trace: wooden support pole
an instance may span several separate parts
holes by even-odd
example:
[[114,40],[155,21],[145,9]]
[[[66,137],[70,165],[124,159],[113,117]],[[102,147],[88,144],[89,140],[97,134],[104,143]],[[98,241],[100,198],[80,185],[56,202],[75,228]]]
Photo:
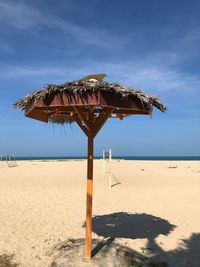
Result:
[[86,135],[88,139],[88,149],[87,170],[87,185],[86,206],[86,228],[85,249],[85,253],[84,258],[87,262],[91,259],[92,255],[92,209],[93,189],[93,153],[94,155],[93,148],[94,138],[97,134],[111,113],[112,109],[105,110],[106,112],[100,117],[96,120],[95,119],[94,112],[89,112],[89,114],[88,118],[85,118],[85,117],[81,110],[76,107],[74,107],[74,109],[77,115],[76,120],[77,123],[84,132]]
[[91,259],[92,243],[92,207],[93,187],[93,141],[94,139],[92,134],[90,133],[88,136],[88,151],[87,170],[87,188],[86,207],[86,233],[85,252],[85,260],[89,260]]

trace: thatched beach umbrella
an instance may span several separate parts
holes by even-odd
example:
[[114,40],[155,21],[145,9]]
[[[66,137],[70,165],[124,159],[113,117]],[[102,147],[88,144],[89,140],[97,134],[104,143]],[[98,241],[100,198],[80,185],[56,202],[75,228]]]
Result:
[[87,136],[88,140],[87,180],[86,222],[86,234],[85,255],[85,259],[91,259],[92,239],[92,208],[93,186],[93,141],[95,137],[108,118],[117,118],[122,119],[127,116],[137,114],[148,115],[152,114],[153,106],[163,112],[166,110],[166,106],[159,101],[158,97],[152,96],[148,96],[139,90],[131,89],[116,83],[110,83],[103,81],[105,74],[99,74],[97,75],[90,75],[78,81],[68,82],[60,85],[50,84],[45,87],[41,90],[30,93],[15,103],[14,106],[25,111],[25,116],[28,117],[45,122],[51,122],[61,124],[76,122]]

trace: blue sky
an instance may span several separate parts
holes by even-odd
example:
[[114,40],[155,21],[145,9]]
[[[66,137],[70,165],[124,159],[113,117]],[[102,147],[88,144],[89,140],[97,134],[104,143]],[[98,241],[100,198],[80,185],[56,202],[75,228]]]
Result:
[[77,79],[92,73],[107,73],[106,80],[111,82],[116,81],[134,88],[139,88],[149,94],[158,95],[163,102],[167,104],[169,110],[164,114],[154,109],[153,120],[146,116],[133,116],[123,120],[110,119],[98,135],[95,141],[95,154],[99,156],[104,148],[113,148],[113,155],[133,155],[138,156],[169,155],[200,155],[200,25],[200,1],[191,1],[129,0],[125,1],[113,0],[108,1],[102,0],[70,0],[66,1],[40,0],[31,1],[25,0],[0,0],[0,149],[0,153],[14,153],[18,156],[53,156],[86,155],[86,139],[84,135],[75,124],[63,127],[46,124],[26,118],[22,112],[14,110],[12,103],[28,92],[37,89],[48,83],[58,83]]

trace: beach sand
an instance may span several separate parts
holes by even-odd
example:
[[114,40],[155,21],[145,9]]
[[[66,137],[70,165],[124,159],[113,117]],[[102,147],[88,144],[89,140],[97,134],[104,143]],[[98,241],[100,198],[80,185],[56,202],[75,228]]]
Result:
[[[108,178],[102,172],[102,160],[94,160],[94,184],[93,217],[94,229],[93,238],[113,237],[118,242],[146,256],[152,256],[152,259],[167,261],[173,267],[185,266],[200,267],[200,162],[196,161],[140,161],[112,160],[112,173],[121,183],[109,189],[108,185]],[[55,256],[51,251],[55,245],[68,239],[79,239],[85,237],[85,230],[83,226],[85,219],[86,185],[86,160],[80,161],[52,161],[48,162],[32,161],[19,161],[17,167],[9,168],[0,168],[0,254],[15,254],[14,260],[24,267],[42,267],[49,266]]]

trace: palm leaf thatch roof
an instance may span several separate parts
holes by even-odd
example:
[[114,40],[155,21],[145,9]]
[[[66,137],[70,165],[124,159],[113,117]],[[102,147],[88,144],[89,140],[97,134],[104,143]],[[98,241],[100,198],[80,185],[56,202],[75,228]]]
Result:
[[18,108],[25,111],[26,116],[43,121],[47,122],[49,121],[62,124],[76,121],[74,109],[76,107],[82,108],[84,112],[93,109],[97,115],[101,109],[108,107],[113,107],[110,116],[115,115],[121,118],[133,114],[151,114],[154,106],[162,112],[166,111],[166,106],[161,102],[157,96],[149,96],[137,89],[130,88],[117,83],[110,83],[102,80],[106,74],[96,74],[87,76],[77,81],[67,82],[59,85],[55,84],[49,84],[40,90],[34,91],[14,103],[14,107]]

